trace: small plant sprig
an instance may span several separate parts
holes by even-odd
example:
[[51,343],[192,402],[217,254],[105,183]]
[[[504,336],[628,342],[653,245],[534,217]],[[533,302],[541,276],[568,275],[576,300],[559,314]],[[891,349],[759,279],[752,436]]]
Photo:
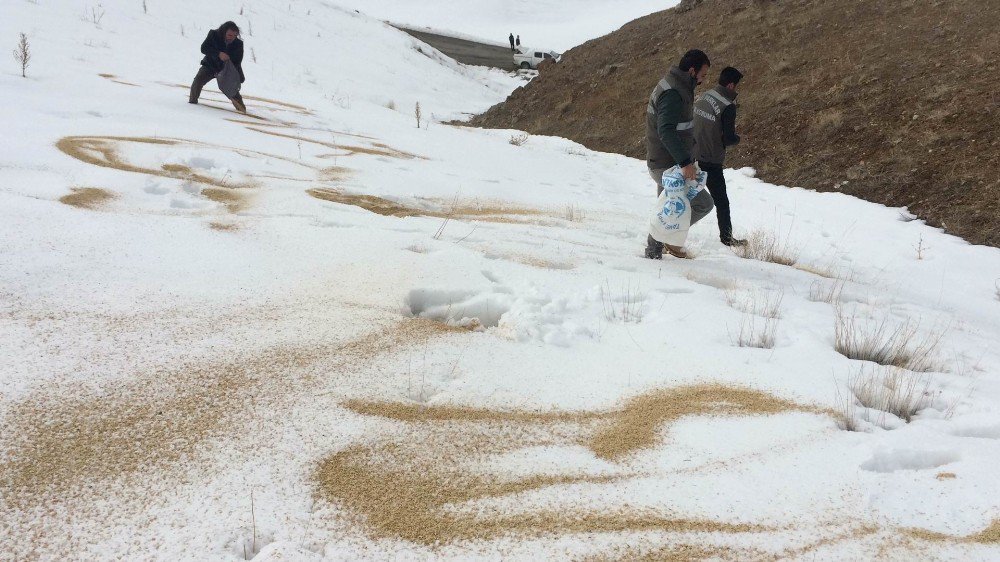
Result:
[[13,51],[13,55],[16,61],[21,65],[22,77],[26,77],[26,70],[29,65],[31,58],[30,46],[26,34],[22,32],[20,34],[18,46]]

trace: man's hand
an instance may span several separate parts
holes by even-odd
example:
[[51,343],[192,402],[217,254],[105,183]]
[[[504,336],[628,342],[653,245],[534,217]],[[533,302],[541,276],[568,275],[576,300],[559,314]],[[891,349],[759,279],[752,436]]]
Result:
[[229,55],[228,54],[224,52],[220,52],[219,54],[219,58],[223,61],[229,61],[230,59]]
[[681,169],[686,180],[696,180],[696,169],[694,163],[692,163]]

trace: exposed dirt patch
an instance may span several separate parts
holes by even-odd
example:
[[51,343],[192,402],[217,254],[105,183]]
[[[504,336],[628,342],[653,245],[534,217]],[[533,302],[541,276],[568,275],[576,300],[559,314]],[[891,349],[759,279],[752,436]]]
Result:
[[72,193],[60,197],[59,202],[76,207],[90,210],[94,210],[100,208],[104,204],[116,198],[115,194],[109,191],[99,188],[87,187],[81,188],[71,188]]
[[748,533],[762,530],[751,525],[689,518],[669,513],[623,508],[609,512],[565,512],[543,509],[526,513],[508,514],[474,506],[476,501],[528,493],[558,486],[587,483],[610,483],[624,476],[569,474],[510,480],[473,470],[469,464],[496,455],[532,446],[579,444],[589,447],[601,458],[619,459],[632,452],[656,445],[658,428],[686,415],[733,415],[766,414],[789,410],[817,411],[755,391],[718,386],[695,386],[656,392],[630,400],[621,410],[605,412],[547,412],[501,411],[474,408],[374,402],[351,400],[344,405],[358,414],[392,420],[404,424],[406,430],[376,446],[351,448],[326,458],[316,470],[320,496],[343,504],[362,518],[359,522],[377,537],[394,537],[425,544],[437,544],[466,539],[487,539],[509,534],[526,535],[584,532],[623,532],[649,530]]
[[722,67],[733,65],[744,71],[738,123],[744,142],[729,155],[728,166],[754,166],[766,181],[827,191],[837,190],[891,206],[903,206],[973,243],[1000,245],[1000,134],[1000,110],[993,78],[1000,68],[1000,9],[985,10],[982,1],[854,0],[831,2],[816,0],[685,0],[680,6],[633,21],[617,31],[567,51],[559,64],[545,65],[536,79],[472,122],[480,126],[521,129],[531,133],[567,137],[594,149],[644,159],[644,108],[655,83],[690,48],[703,48],[714,62],[709,78],[698,92],[713,86]]

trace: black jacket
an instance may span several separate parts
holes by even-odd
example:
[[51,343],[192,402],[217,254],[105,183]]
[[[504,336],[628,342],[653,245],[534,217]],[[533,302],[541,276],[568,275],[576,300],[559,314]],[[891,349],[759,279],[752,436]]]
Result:
[[201,51],[205,56],[201,62],[202,65],[211,68],[216,72],[222,71],[224,63],[219,57],[219,52],[226,52],[232,62],[239,72],[241,83],[245,81],[245,76],[241,65],[244,54],[244,48],[242,40],[238,38],[227,46],[223,35],[216,30],[210,30],[207,35],[201,46]]

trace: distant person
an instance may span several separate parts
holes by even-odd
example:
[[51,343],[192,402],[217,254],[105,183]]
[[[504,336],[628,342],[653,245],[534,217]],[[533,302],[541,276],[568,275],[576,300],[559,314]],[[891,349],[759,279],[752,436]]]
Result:
[[[227,62],[231,62],[238,72],[240,84],[246,81],[241,65],[244,54],[244,46],[240,36],[240,29],[233,21],[227,21],[217,29],[209,31],[201,46],[201,51],[205,56],[201,62],[201,66],[192,83],[190,91],[189,103],[197,104],[203,87],[217,76],[224,69]],[[245,113],[246,109],[241,95],[237,93],[229,99],[238,111]]]
[[[652,91],[647,108],[646,130],[647,162],[650,176],[656,183],[658,196],[663,191],[662,180],[664,173],[675,165],[681,168],[685,179],[696,180],[696,168],[692,153],[694,147],[693,122],[694,89],[706,76],[710,67],[710,60],[703,51],[695,49],[685,53],[678,65],[670,69]],[[710,194],[703,190],[691,200],[691,226],[705,217],[713,209],[713,202]],[[661,259],[664,248],[672,255],[679,258],[686,258],[687,254],[682,247],[664,244],[648,235],[645,257],[652,259]]]
[[741,141],[735,127],[737,108],[736,101],[738,84],[744,75],[734,67],[726,67],[720,74],[717,86],[703,94],[694,104],[694,115],[695,157],[701,169],[707,173],[707,187],[711,194],[716,210],[721,242],[727,246],[745,246],[747,241],[733,238],[729,199],[723,170],[727,147],[736,145]]
[[519,34],[518,34],[516,38],[516,46],[519,47],[521,46],[521,42]]
[[509,37],[510,47],[512,52],[514,52],[515,48],[515,37],[513,33],[511,33]]

